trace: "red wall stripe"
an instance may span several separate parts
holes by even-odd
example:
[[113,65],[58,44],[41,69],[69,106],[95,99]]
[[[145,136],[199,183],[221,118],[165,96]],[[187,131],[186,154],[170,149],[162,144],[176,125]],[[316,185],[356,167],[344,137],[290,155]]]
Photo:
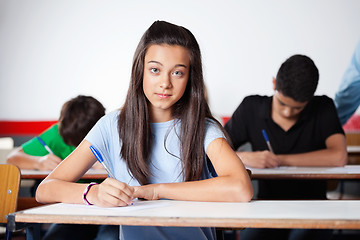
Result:
[[52,125],[58,122],[56,121],[0,121],[0,135],[6,136],[27,135],[37,135],[41,133]]
[[[5,136],[38,135],[57,122],[55,119],[51,121],[0,121],[0,135]],[[346,132],[356,131],[360,131],[360,114],[355,114],[343,127]],[[223,116],[221,120],[222,120],[223,126],[230,118],[230,116]]]

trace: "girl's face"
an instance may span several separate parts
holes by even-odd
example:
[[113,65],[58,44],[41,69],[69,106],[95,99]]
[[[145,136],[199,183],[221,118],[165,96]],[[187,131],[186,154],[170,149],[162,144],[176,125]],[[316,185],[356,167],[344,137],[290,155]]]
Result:
[[151,118],[153,122],[164,122],[172,119],[172,107],[183,95],[185,91],[189,77],[190,59],[188,50],[186,48],[176,45],[171,45],[163,44],[161,45],[153,45],[149,47],[146,53],[144,61],[143,88],[146,97],[150,103]]

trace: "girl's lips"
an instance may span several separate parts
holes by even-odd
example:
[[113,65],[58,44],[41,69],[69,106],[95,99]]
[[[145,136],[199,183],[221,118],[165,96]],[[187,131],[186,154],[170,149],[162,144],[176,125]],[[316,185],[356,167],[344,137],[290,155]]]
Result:
[[168,94],[156,94],[160,97],[159,98],[163,99],[168,98],[171,96]]

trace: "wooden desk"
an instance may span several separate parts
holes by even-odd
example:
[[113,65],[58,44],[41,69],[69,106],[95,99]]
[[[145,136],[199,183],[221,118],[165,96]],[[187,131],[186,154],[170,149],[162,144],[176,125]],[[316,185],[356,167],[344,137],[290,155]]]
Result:
[[252,168],[248,168],[252,173],[251,178],[256,180],[259,179],[312,179],[333,180],[356,179],[360,179],[360,165],[347,165],[343,167],[283,167],[262,169]]
[[246,203],[202,202],[160,200],[156,201],[134,201],[134,205],[126,207],[108,208],[100,208],[95,206],[91,206],[71,204],[54,204],[13,213],[8,218],[8,230],[12,230],[16,223],[54,223],[87,224],[132,225],[143,226],[175,226],[179,227],[188,226],[216,227],[235,228],[304,228],[327,229],[360,229],[360,201],[331,201],[327,200],[305,201],[254,201]]
[[[51,171],[47,171],[29,170],[21,170],[21,179],[44,179],[50,172]],[[107,174],[105,170],[99,169],[100,170],[89,169],[81,179],[103,179],[107,178]]]
[[348,164],[360,164],[360,146],[358,145],[350,146],[352,145],[348,146],[347,145],[348,159]]

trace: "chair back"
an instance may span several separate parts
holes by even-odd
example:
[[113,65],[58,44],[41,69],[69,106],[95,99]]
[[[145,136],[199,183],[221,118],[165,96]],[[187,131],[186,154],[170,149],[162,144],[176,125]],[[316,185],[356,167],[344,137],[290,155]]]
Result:
[[[346,135],[346,142],[347,146],[360,146],[360,131],[355,131],[351,132],[346,132],[345,137]],[[360,163],[360,153],[358,152],[348,152],[348,162],[347,164],[359,165]]]
[[0,164],[6,164],[6,159],[7,157],[14,148],[14,140],[12,138],[8,137],[0,137]]
[[19,168],[13,165],[7,164],[0,164],[0,223],[6,223],[7,221],[5,217],[8,214],[16,211],[18,194],[20,185],[21,174]]

